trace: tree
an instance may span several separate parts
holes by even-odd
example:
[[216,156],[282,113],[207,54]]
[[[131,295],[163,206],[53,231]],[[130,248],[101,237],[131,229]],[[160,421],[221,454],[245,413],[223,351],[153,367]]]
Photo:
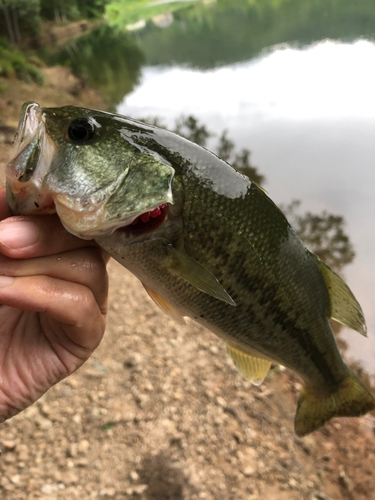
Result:
[[355,256],[355,252],[348,236],[345,232],[345,221],[342,216],[331,214],[324,210],[321,214],[315,214],[308,212],[302,215],[298,214],[297,210],[300,205],[300,201],[294,201],[284,209],[284,212],[306,246],[334,270],[337,272],[341,271],[343,267],[352,262]]
[[41,22],[40,13],[40,0],[0,0],[0,10],[3,12],[3,16],[0,16],[0,31],[5,34],[11,43],[19,43],[24,35],[28,35],[37,33]]

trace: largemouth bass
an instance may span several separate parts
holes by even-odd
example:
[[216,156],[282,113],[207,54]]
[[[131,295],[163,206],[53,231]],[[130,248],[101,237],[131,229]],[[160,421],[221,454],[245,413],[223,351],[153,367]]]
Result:
[[362,310],[349,288],[332,270],[307,250],[280,210],[257,184],[208,151],[170,132],[118,115],[78,107],[44,108],[32,102],[24,104],[11,161],[6,168],[8,205],[13,214],[39,214],[56,212],[67,230],[80,238],[93,239],[115,259],[137,276],[155,302],[178,322],[187,316],[202,324],[224,340],[237,369],[257,385],[265,378],[272,361],[292,369],[302,378],[304,385],[299,400],[295,420],[295,431],[300,436],[310,433],[335,416],[359,416],[375,408],[374,398],[344,363],[337,348],[329,322],[331,318],[365,335],[366,328]]

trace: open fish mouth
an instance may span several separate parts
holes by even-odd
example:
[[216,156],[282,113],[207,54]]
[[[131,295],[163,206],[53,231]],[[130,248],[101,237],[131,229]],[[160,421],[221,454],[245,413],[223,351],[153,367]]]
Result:
[[168,212],[168,204],[166,203],[161,205],[150,211],[145,212],[138,216],[132,221],[130,225],[124,226],[118,229],[133,235],[138,235],[156,230],[163,222]]
[[168,204],[164,203],[145,212],[133,214],[127,217],[122,217],[119,213],[117,217],[109,218],[106,209],[106,203],[104,202],[91,208],[77,208],[74,210],[65,196],[57,195],[55,197],[56,211],[64,227],[70,232],[80,238],[87,239],[109,235],[118,230],[130,235],[136,236],[156,230],[162,224],[168,213]]
[[10,160],[6,167],[7,187],[7,202],[12,215],[25,214],[29,215],[36,214],[55,213],[54,201],[49,193],[43,192],[42,187],[44,179],[48,172],[57,147],[46,133],[43,119],[42,108],[36,103],[29,102],[24,104],[20,121],[15,138]]

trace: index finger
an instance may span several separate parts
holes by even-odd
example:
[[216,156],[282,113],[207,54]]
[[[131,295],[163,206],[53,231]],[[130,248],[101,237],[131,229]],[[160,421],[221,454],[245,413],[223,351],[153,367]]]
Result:
[[51,255],[84,247],[97,246],[94,240],[86,240],[80,239],[67,232],[56,215],[42,215],[40,216],[12,216],[0,221],[0,253],[9,257],[19,259],[31,258]]

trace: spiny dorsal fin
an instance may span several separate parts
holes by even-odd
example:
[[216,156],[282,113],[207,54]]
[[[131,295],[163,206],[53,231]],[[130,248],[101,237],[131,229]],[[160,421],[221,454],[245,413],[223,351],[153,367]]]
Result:
[[185,324],[184,318],[178,310],[167,301],[143,283],[142,284],[150,297],[155,303],[163,312],[167,314],[176,321],[181,324]]
[[256,385],[260,385],[265,378],[268,372],[272,362],[266,359],[253,356],[235,348],[227,344],[227,351],[240,373],[250,380],[252,384]]
[[167,248],[171,261],[171,266],[173,270],[179,274],[179,276],[199,290],[213,297],[229,304],[235,307],[236,304],[213,274],[195,260],[184,253],[176,249],[169,244]]
[[314,254],[310,253],[317,263],[323,277],[329,293],[331,305],[331,312],[330,317],[334,320],[357,331],[362,335],[367,336],[367,330],[362,309],[350,289],[342,279]]

